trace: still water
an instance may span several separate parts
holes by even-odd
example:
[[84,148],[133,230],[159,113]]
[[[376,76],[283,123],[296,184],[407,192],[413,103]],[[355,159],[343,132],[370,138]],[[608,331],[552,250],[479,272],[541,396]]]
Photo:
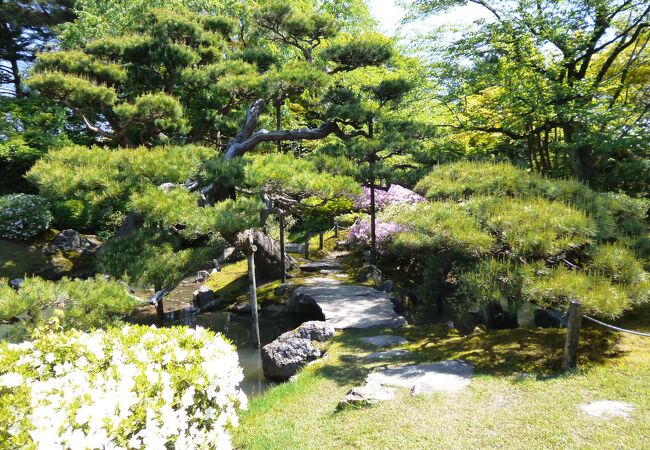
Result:
[[[201,326],[223,334],[236,346],[240,361],[245,377],[241,387],[249,397],[259,394],[272,384],[263,377],[260,352],[253,344],[253,336],[252,323],[250,314],[236,314],[221,310],[196,314],[192,310],[192,293],[201,285],[188,278],[165,298],[165,308],[167,319],[165,326],[183,325],[192,327]],[[281,334],[300,325],[301,320],[281,313],[267,313],[263,310],[259,313],[260,337],[263,345],[271,342]],[[151,309],[132,317],[132,321],[140,323],[155,323],[155,311]],[[137,293],[144,297],[151,293]]]

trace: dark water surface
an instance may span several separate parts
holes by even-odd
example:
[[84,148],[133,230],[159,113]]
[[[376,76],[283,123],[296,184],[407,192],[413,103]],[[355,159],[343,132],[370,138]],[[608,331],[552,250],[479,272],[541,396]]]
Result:
[[[192,294],[201,284],[195,282],[191,279],[186,279],[166,297],[164,303],[167,319],[165,326],[183,325],[192,327],[200,326],[222,334],[230,340],[236,347],[245,377],[241,387],[248,396],[258,395],[272,384],[263,377],[260,352],[253,344],[253,332],[251,314],[235,314],[222,309],[212,312],[197,314],[192,311]],[[302,322],[298,319],[281,313],[266,313],[263,308],[259,313],[260,337],[263,345],[271,342],[281,334],[297,327]],[[133,317],[133,321],[140,323],[155,323],[155,310],[151,310]],[[151,294],[147,292],[137,293],[143,297]]]

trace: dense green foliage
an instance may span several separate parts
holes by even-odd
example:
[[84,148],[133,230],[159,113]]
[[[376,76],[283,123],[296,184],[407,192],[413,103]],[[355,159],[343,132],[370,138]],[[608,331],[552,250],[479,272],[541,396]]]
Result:
[[[441,84],[439,98],[449,110],[442,122],[455,127],[459,142],[474,135],[473,148],[480,155],[495,154],[528,165],[531,170],[574,176],[582,180],[589,180],[600,189],[615,190],[624,189],[635,195],[647,195],[648,191],[648,70],[650,34],[647,25],[650,12],[645,3],[622,0],[545,0],[537,2],[496,0],[488,2],[474,2],[485,16],[460,33],[451,36],[452,29],[436,30],[425,45],[430,50],[432,73]],[[408,2],[413,17],[428,17],[469,2],[462,0],[415,0]]]
[[76,200],[83,202],[84,213],[88,216],[88,227],[97,230],[113,230],[121,225],[124,218],[129,213],[129,202],[132,195],[139,192],[143,192],[146,188],[168,182],[180,184],[196,176],[203,162],[214,152],[210,149],[194,146],[125,149],[113,150],[94,147],[71,146],[51,152],[37,163],[28,174],[29,180],[38,187],[40,194],[56,205],[63,201]]
[[35,277],[25,279],[19,291],[10,288],[4,278],[0,284],[0,319],[4,329],[2,339],[20,340],[28,337],[35,328],[45,327],[53,323],[65,330],[73,329],[89,331],[117,323],[142,303],[128,293],[125,285],[100,278],[84,280],[70,280],[65,278],[58,282],[52,282]]
[[39,196],[26,194],[9,194],[0,197],[0,237],[7,239],[18,239],[25,240],[31,238],[48,229],[52,221],[52,215],[49,210],[49,202],[44,198]]
[[451,290],[458,289],[461,298],[469,303],[502,302],[509,304],[529,301],[541,306],[563,308],[571,300],[581,300],[588,313],[615,318],[631,306],[650,300],[650,276],[644,269],[641,254],[636,255],[630,244],[647,233],[644,222],[649,202],[626,197],[600,194],[575,181],[549,179],[503,164],[461,162],[436,167],[416,187],[432,201],[409,206],[399,205],[389,208],[380,214],[381,220],[405,227],[390,241],[385,258],[395,261],[421,279],[422,293],[439,301]]

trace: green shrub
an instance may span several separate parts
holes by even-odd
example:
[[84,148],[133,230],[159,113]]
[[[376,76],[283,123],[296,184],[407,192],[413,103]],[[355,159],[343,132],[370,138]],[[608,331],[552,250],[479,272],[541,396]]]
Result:
[[53,211],[55,223],[61,228],[66,229],[70,228],[77,230],[83,230],[87,228],[89,221],[88,209],[83,201],[74,199],[70,199],[56,204]]
[[224,338],[200,327],[196,329],[179,327],[158,329],[144,326],[126,326],[87,334],[76,331],[57,333],[36,333],[34,341],[15,344],[0,343],[0,440],[5,448],[180,448],[186,449],[231,448],[229,432],[237,423],[238,408],[246,406],[246,398],[239,387],[243,375],[235,348]]
[[645,232],[645,220],[650,204],[648,200],[632,198],[623,194],[606,194],[598,193],[576,180],[548,179],[534,173],[529,173],[510,164],[504,163],[478,162],[461,161],[456,163],[441,165],[435,168],[417,184],[416,190],[431,199],[449,199],[459,201],[475,196],[506,197],[524,198],[529,197],[541,197],[551,200],[557,200],[582,211],[594,219],[598,227],[597,239],[602,240],[611,240],[627,235],[637,235]]
[[6,142],[0,142],[0,194],[13,192],[30,189],[24,178],[25,173],[29,170],[36,160],[42,156],[44,152],[27,144],[21,139],[12,139]]
[[610,318],[617,318],[634,304],[633,299],[629,297],[622,286],[611,283],[609,279],[601,275],[578,271],[571,271],[562,266],[548,271],[546,274],[529,278],[524,288],[524,294],[525,298],[542,307],[551,308],[566,309],[570,301],[578,301],[582,303],[585,313]]
[[203,162],[214,155],[214,150],[196,146],[187,145],[176,147],[158,147],[150,149],[142,147],[133,149],[110,149],[94,147],[73,146],[51,151],[34,165],[27,176],[38,188],[40,193],[53,203],[70,200],[79,200],[84,203],[89,219],[88,227],[95,230],[113,230],[121,224],[121,220],[128,214],[131,196],[153,186],[157,186],[165,182],[180,183],[197,176]]
[[57,317],[63,329],[75,329],[86,331],[115,324],[141,303],[128,293],[124,285],[100,278],[84,280],[70,280],[65,278],[58,282],[53,282],[34,277],[25,279],[19,291],[12,290],[4,280],[0,284],[0,322],[10,322],[18,317],[19,321],[10,325],[12,339],[19,339],[27,337],[33,329],[44,326],[52,317]]
[[542,198],[505,198],[477,197],[467,202],[467,208],[496,239],[498,243],[506,246],[517,255],[526,257],[539,258],[555,255],[572,250],[583,248],[591,243],[597,232],[595,223],[582,212],[558,202],[551,202]]
[[52,217],[47,200],[39,196],[26,194],[11,194],[0,197],[0,237],[7,239],[18,240],[25,240],[31,238],[48,229],[52,221]]
[[383,221],[397,223],[409,230],[398,234],[389,248],[390,253],[401,255],[411,255],[424,254],[428,252],[440,252],[458,255],[459,258],[473,259],[486,254],[491,250],[493,241],[492,237],[481,229],[479,223],[472,217],[468,215],[460,205],[450,202],[425,202],[412,205],[398,205],[389,207],[380,215]]

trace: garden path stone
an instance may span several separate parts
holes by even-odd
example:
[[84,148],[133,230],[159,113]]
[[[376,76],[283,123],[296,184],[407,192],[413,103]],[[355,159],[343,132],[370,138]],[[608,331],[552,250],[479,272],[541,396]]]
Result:
[[622,417],[627,418],[634,408],[631,404],[619,401],[614,401],[602,400],[580,405],[580,408],[587,414],[594,417]]
[[336,271],[341,270],[342,268],[340,262],[336,260],[322,260],[301,264],[300,267],[301,271],[308,272]]
[[400,350],[391,350],[376,352],[368,355],[363,359],[370,360],[384,360],[396,358],[400,358],[405,357],[411,355],[411,352],[408,350],[398,349]]
[[401,345],[409,342],[408,340],[402,337],[393,335],[377,335],[379,336],[364,337],[359,339],[363,342],[378,347],[387,347],[395,345]]
[[338,406],[339,409],[349,406],[367,406],[380,401],[392,400],[395,395],[394,389],[382,386],[378,384],[366,384],[365,386],[351,388],[339,403]]
[[469,385],[474,371],[473,365],[469,362],[461,360],[449,360],[440,362],[400,366],[391,366],[387,368],[375,371],[368,375],[366,379],[366,383],[410,388],[413,396],[437,391],[452,393],[463,389]]
[[398,328],[407,325],[406,319],[395,312],[393,305],[389,296],[385,293],[366,286],[344,284],[341,280],[333,278],[315,277],[305,280],[305,285],[294,290],[287,301],[287,306],[291,312],[294,304],[306,307],[310,304],[320,309],[326,321],[338,329],[382,327]]

